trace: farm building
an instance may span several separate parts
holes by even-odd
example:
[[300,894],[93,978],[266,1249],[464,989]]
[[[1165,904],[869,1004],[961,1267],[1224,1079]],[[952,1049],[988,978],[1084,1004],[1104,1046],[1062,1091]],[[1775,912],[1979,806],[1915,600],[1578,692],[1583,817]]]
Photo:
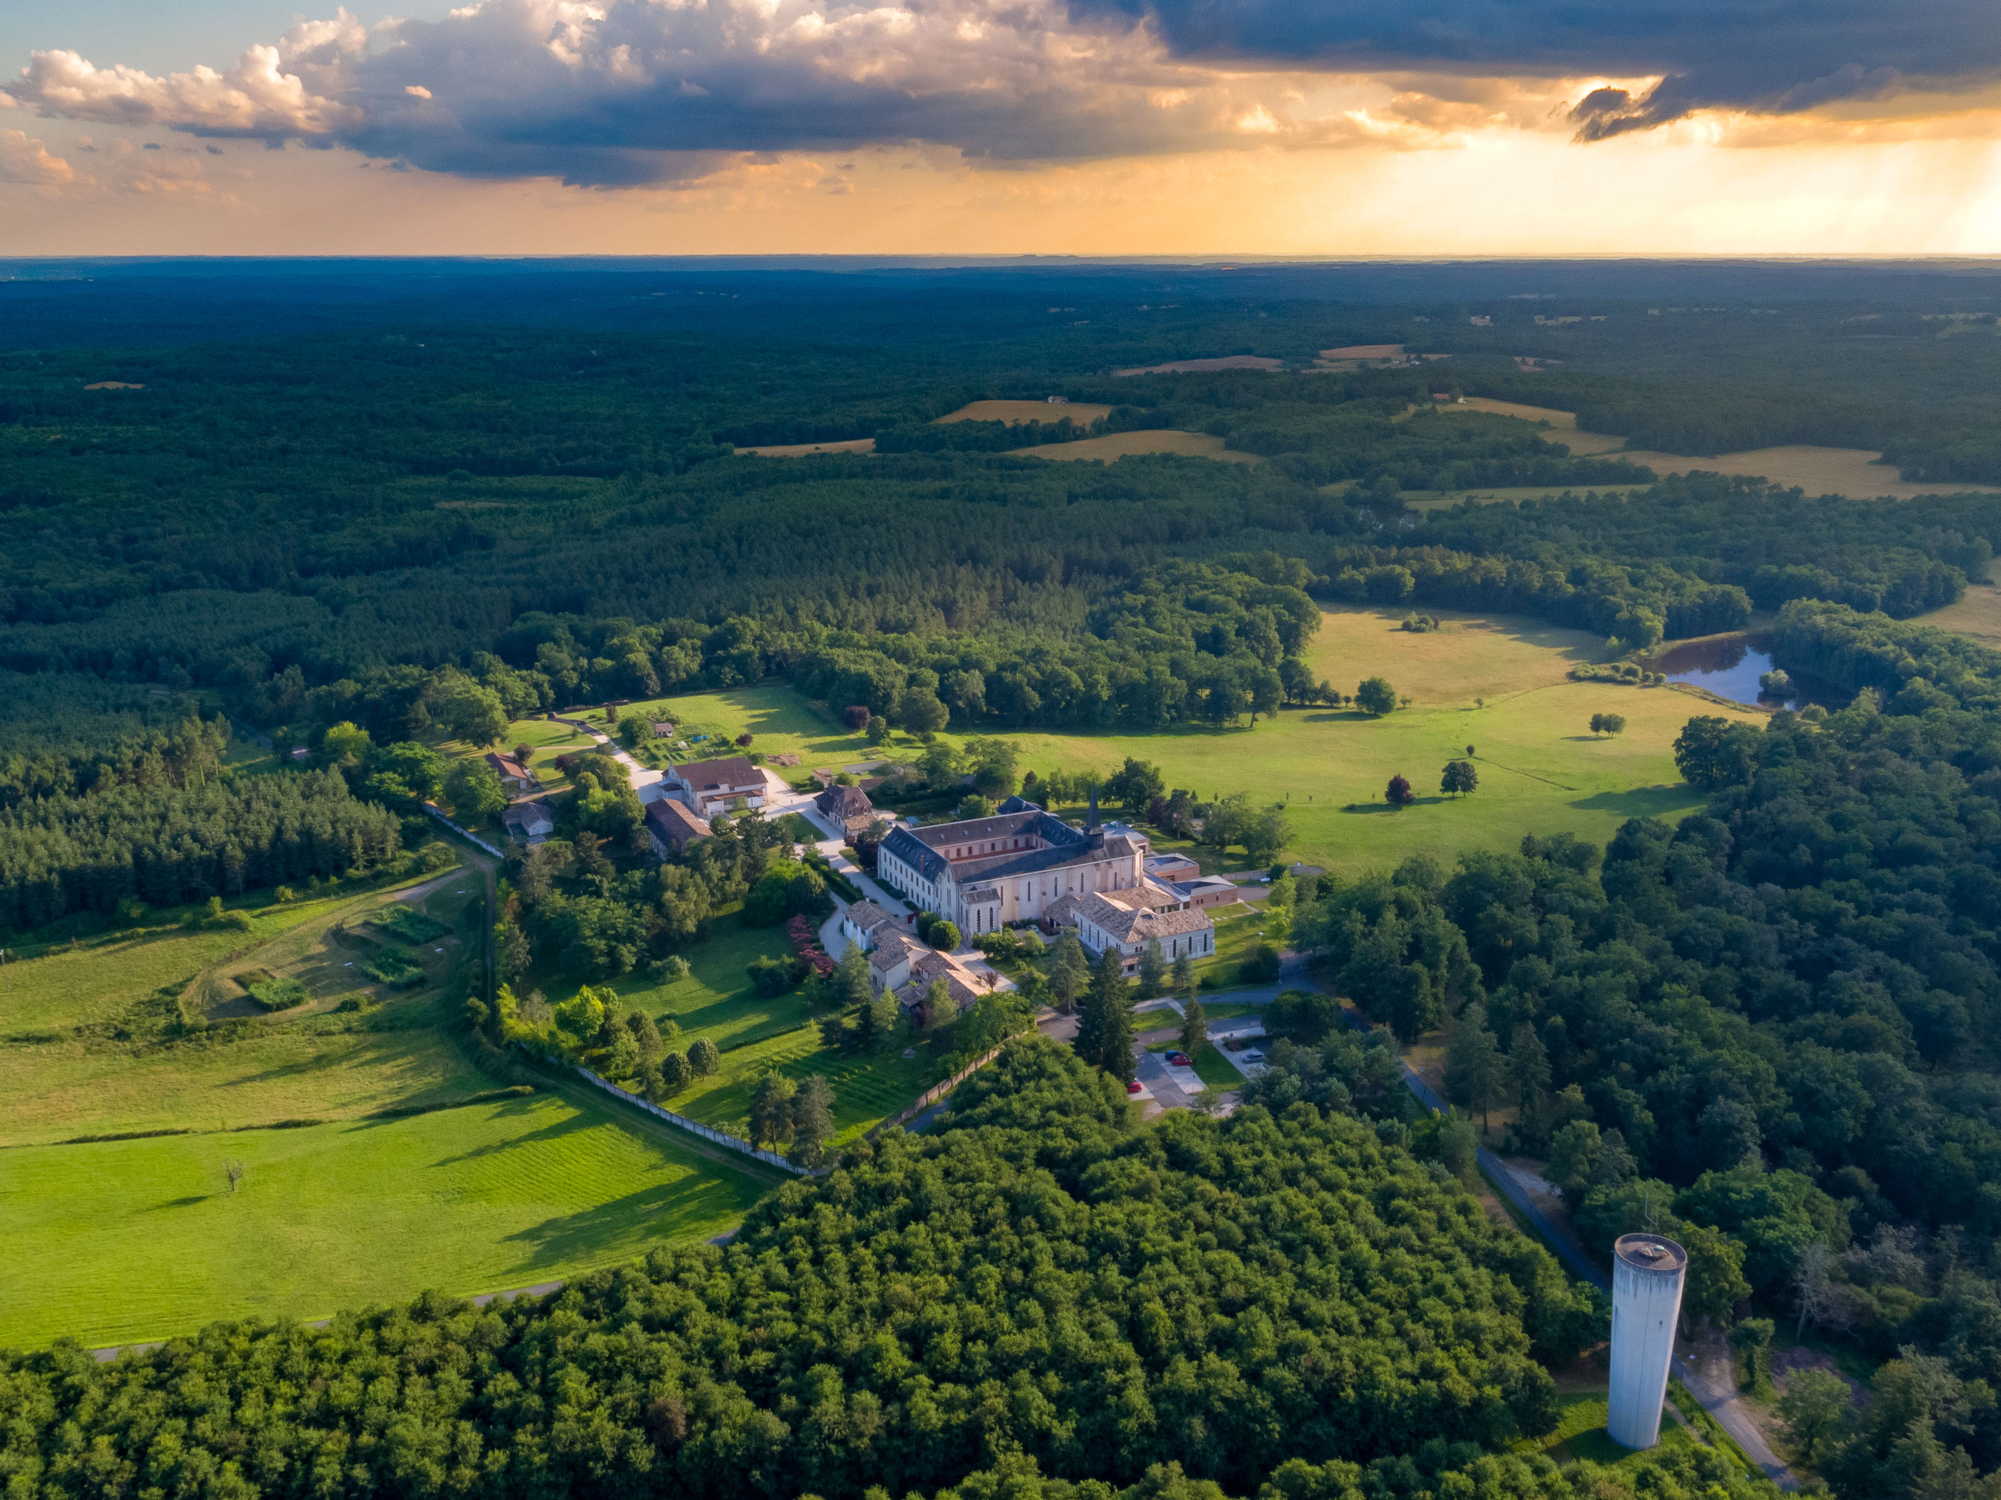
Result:
[[490,751],[484,757],[485,762],[494,769],[500,778],[504,789],[513,796],[534,791],[538,786],[537,779],[520,760],[513,756]]
[[745,757],[736,756],[711,761],[686,763],[668,768],[662,783],[669,795],[683,801],[698,815],[706,818],[731,810],[763,807],[768,785],[761,770]]
[[696,815],[684,804],[668,797],[647,803],[645,817],[648,831],[656,850],[663,858],[686,849],[689,845],[712,834],[709,822]]
[[844,837],[852,838],[867,829],[876,817],[875,807],[864,790],[854,785],[833,785],[814,797],[813,806],[830,825],[840,829]]
[[502,812],[502,822],[512,837],[530,844],[539,843],[551,836],[556,828],[553,812],[545,802],[537,800],[513,803]]

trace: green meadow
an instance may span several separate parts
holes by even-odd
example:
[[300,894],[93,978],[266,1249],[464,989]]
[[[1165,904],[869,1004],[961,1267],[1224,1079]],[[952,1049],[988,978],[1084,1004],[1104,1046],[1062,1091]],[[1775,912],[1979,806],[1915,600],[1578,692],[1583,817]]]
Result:
[[[39,1345],[66,1336],[91,1346],[169,1337],[218,1317],[321,1316],[434,1288],[463,1295],[534,1285],[641,1255],[659,1243],[712,1238],[732,1226],[776,1176],[685,1149],[564,1091],[464,1105],[405,1118],[0,1151],[0,1199],[7,1207],[8,1274],[0,1280],[0,1344]],[[233,1192],[224,1169],[230,1161],[243,1167]]]
[[[464,961],[479,921],[479,872],[464,869],[335,898],[249,908],[251,930],[167,927],[54,947],[0,969],[0,1192],[10,1271],[0,1282],[0,1344],[41,1344],[65,1336],[96,1345],[165,1337],[219,1317],[320,1314],[433,1288],[462,1293],[515,1289],[639,1255],[653,1244],[712,1238],[732,1225],[778,1175],[659,1126],[577,1084],[494,1098],[509,1082],[480,1069],[458,1039]],[[246,982],[290,980],[302,1002],[271,1015],[247,1001]],[[414,976],[383,984],[366,974],[370,965]]]

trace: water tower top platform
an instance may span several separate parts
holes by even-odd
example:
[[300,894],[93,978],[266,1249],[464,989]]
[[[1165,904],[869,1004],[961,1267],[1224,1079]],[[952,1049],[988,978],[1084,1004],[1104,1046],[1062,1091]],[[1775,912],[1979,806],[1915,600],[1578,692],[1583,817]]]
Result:
[[1615,1255],[1620,1264],[1635,1271],[1672,1275],[1682,1272],[1687,1266],[1687,1253],[1679,1244],[1662,1236],[1648,1233],[1632,1233],[1621,1236],[1615,1243]]

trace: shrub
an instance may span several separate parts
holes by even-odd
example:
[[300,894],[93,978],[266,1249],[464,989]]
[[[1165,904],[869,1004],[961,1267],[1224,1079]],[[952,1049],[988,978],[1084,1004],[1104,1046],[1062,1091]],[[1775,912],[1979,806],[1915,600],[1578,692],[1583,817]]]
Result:
[[941,918],[934,923],[926,941],[936,948],[949,951],[958,948],[963,940],[960,931],[952,921]]
[[747,966],[747,972],[756,991],[764,997],[776,997],[789,991],[799,982],[803,965],[800,960],[790,958],[760,957]]
[[246,986],[250,997],[261,1007],[267,1011],[285,1010],[306,1002],[310,996],[302,982],[292,977],[267,976]]

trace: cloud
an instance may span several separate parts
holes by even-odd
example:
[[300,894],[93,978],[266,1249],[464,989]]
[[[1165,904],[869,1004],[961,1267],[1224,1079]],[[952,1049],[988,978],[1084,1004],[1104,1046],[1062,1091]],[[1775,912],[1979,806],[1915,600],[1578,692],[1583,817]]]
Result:
[[1120,19],[1158,34],[1172,57],[1221,64],[1378,71],[1431,70],[1501,76],[1646,78],[1659,81],[1618,101],[1601,89],[1585,97],[1574,120],[1580,140],[1593,140],[1656,126],[1708,108],[1771,114],[1798,113],[1838,101],[2001,81],[2001,29],[1992,0],[1794,0],[1782,5],[1726,0],[1427,0],[1415,5],[1349,0],[1069,0],[1079,18]]
[[76,180],[77,174],[67,161],[50,153],[42,142],[19,130],[0,130],[0,184],[25,185],[40,187],[66,187]]
[[1073,21],[1058,0],[478,0],[436,21],[396,20],[368,29],[344,11],[247,50],[233,67],[156,76],[126,66],[98,67],[72,51],[37,53],[8,90],[20,104],[47,115],[112,124],[161,126],[202,135],[345,146],[381,160],[474,177],[552,177],[587,186],[669,185],[698,179],[764,151],[846,151],[885,144],[949,148],[980,164],[1007,166],[1196,150],[1236,141],[1270,145],[1439,144],[1418,118],[1309,107],[1301,90],[1267,75],[1243,80],[1169,59],[1145,28]]

